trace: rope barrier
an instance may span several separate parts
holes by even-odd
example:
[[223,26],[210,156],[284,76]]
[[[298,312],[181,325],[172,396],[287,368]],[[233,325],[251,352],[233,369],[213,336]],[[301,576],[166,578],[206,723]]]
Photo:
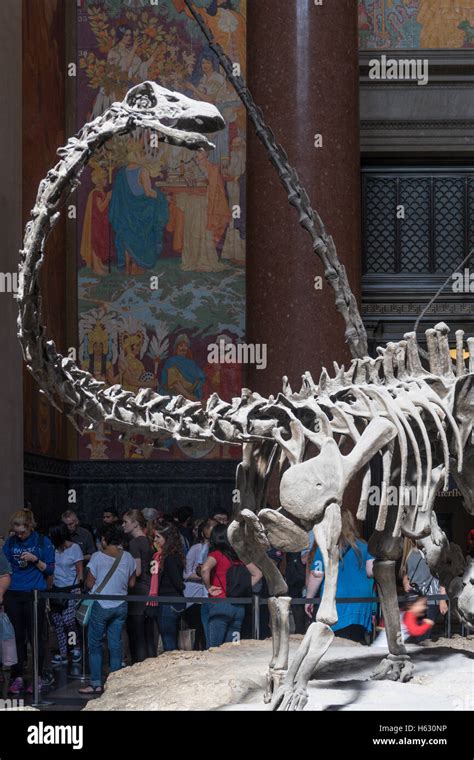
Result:
[[[261,606],[268,604],[268,598],[263,598],[257,594],[252,597],[233,598],[211,597],[182,597],[139,595],[117,595],[95,594],[77,594],[69,592],[38,591],[38,598],[69,599],[80,601],[84,599],[129,602],[157,602],[173,604],[180,603],[199,604],[216,603],[253,604],[257,600]],[[379,603],[383,600],[378,597],[336,597],[336,603]],[[310,598],[302,597],[290,599],[292,604],[320,603],[323,597]],[[448,595],[428,595],[424,598],[438,601],[449,600]],[[409,598],[413,598],[413,594],[406,595],[397,597],[398,601],[406,602]]]

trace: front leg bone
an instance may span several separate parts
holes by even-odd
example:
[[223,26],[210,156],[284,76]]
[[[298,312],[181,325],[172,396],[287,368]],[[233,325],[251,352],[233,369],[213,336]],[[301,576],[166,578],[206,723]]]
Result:
[[267,553],[271,548],[264,527],[257,516],[249,510],[243,509],[239,521],[233,521],[228,529],[228,537],[240,560],[246,564],[253,563],[257,565],[263,573],[271,596],[282,596],[287,593],[288,587],[274,562],[269,558]]
[[387,638],[388,647],[390,654],[396,656],[407,655],[407,651],[402,638],[400,624],[400,613],[398,603],[395,573],[395,560],[375,560],[373,566],[373,574],[376,581],[381,601],[384,622]]
[[341,511],[338,504],[334,503],[327,507],[321,522],[314,527],[315,538],[323,557],[325,578],[325,584],[322,601],[318,610],[316,620],[329,626],[334,625],[338,619],[335,601],[338,577],[339,559],[338,541],[341,533]]
[[400,624],[400,616],[398,604],[395,577],[395,560],[375,560],[373,571],[381,600],[384,622],[387,638],[389,654],[377,667],[371,676],[372,680],[391,680],[404,682],[409,680],[412,676],[414,668],[402,639]]
[[270,703],[274,694],[280,687],[286,675],[288,666],[289,644],[289,614],[291,603],[291,597],[281,597],[279,598],[271,597],[268,601],[271,623],[273,654],[267,674],[267,685],[264,697],[264,703]]

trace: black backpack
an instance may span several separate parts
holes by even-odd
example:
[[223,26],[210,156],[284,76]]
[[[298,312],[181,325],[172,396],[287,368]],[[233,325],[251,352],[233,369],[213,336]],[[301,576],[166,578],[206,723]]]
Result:
[[238,598],[251,597],[253,592],[252,591],[251,574],[245,565],[239,561],[233,561],[232,566],[227,570],[226,577],[226,596],[229,598]]
[[295,552],[291,553],[287,553],[287,564],[286,568],[285,579],[289,588],[299,588],[302,590],[305,584],[306,568],[302,562],[300,552]]

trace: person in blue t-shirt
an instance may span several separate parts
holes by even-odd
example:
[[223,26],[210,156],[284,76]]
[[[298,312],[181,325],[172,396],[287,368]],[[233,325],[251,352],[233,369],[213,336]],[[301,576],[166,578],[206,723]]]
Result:
[[[11,584],[4,598],[5,610],[14,628],[18,657],[18,664],[12,667],[9,694],[17,695],[24,690],[23,673],[24,660],[23,654],[26,637],[33,647],[33,590],[47,590],[49,584],[47,579],[52,577],[54,572],[55,550],[50,540],[36,531],[36,525],[33,513],[28,508],[14,513],[11,519],[11,529],[13,533],[4,544],[3,551],[11,567]],[[45,599],[40,599],[38,605],[38,650],[39,672],[42,672],[44,655],[43,630],[45,619]],[[27,690],[30,694],[34,690],[31,683]],[[41,688],[41,678],[38,686]]]
[[[336,598],[369,597],[374,596],[373,568],[374,557],[369,553],[367,544],[358,533],[352,513],[344,509],[342,513],[342,530],[338,544],[340,557],[339,564]],[[331,627],[336,636],[353,640],[365,644],[372,629],[372,616],[374,609],[374,603],[366,602],[358,603],[336,603],[338,622]],[[324,588],[324,564],[321,550],[317,547],[311,564],[306,596],[310,599],[317,597],[319,589],[322,595]],[[314,605],[310,603],[304,606],[309,617],[313,619]]]

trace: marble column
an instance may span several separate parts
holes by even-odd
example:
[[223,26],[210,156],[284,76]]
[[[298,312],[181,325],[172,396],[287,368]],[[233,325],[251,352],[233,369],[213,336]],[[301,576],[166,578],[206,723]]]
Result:
[[8,518],[12,512],[23,507],[23,457],[22,364],[20,347],[16,335],[16,302],[8,285],[13,282],[18,266],[18,252],[21,246],[22,230],[22,37],[21,17],[22,4],[16,0],[4,0],[0,5],[0,25],[2,40],[0,47],[0,65],[3,75],[0,79],[0,99],[3,105],[3,117],[0,123],[0,143],[2,147],[2,161],[0,165],[0,184],[3,189],[0,207],[0,227],[2,231],[2,248],[1,265],[2,285],[0,295],[0,353],[2,370],[0,374],[0,448],[1,456],[0,479],[0,535],[5,535],[8,529]]
[[[323,0],[320,6],[312,0],[252,0],[248,4],[248,83],[256,102],[261,108],[278,141],[284,146],[327,230],[334,238],[341,262],[346,266],[353,291],[360,296],[360,179],[357,5],[353,0]],[[322,291],[315,289],[315,277],[323,275],[322,265],[313,252],[309,235],[299,227],[297,212],[288,204],[285,191],[252,127],[248,127],[247,342],[267,344],[268,364],[266,370],[247,367],[247,387],[266,395],[281,390],[281,377],[287,373],[293,388],[299,390],[303,371],[309,370],[318,380],[322,364],[332,369],[332,361],[348,362],[349,354],[344,338],[344,321],[336,310],[332,288],[324,282]],[[316,134],[322,135],[322,147],[315,147]]]

